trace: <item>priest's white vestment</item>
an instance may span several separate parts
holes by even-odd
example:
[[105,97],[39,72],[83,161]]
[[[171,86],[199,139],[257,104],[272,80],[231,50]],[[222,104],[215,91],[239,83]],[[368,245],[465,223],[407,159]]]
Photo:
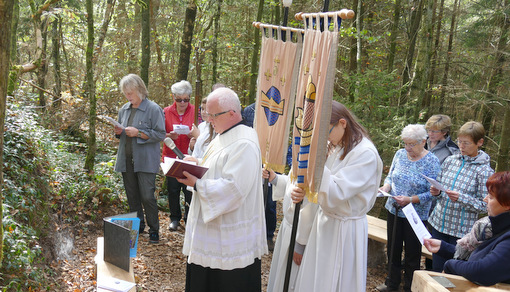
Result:
[[193,195],[187,220],[183,252],[188,258],[188,262],[205,267],[227,270],[245,267],[254,263],[255,258],[260,258],[268,252],[266,237],[266,232],[263,201],[261,156],[256,131],[244,125],[237,125],[215,137],[211,142],[200,164],[209,168],[203,177],[196,182],[196,190]]

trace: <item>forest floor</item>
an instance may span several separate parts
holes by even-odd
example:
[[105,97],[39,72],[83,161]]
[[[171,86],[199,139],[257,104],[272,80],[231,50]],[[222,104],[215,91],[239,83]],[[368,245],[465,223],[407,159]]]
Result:
[[[184,239],[184,227],[176,232],[169,232],[168,227],[170,222],[168,212],[160,211],[160,244],[150,244],[147,231],[139,237],[137,257],[132,260],[137,287],[137,291],[184,291],[185,285],[186,257],[182,253],[182,247]],[[81,223],[77,226],[71,228],[72,248],[64,258],[56,252],[52,253],[55,259],[51,260],[51,265],[57,274],[53,279],[60,287],[53,286],[52,291],[87,292],[96,290],[96,278],[94,258],[96,254],[97,237],[103,236],[101,211],[99,211],[97,222],[87,221]],[[385,265],[368,269],[367,291],[376,291],[375,287],[384,281],[385,273]],[[262,287],[265,292],[269,274],[272,253],[262,257]],[[104,217],[116,214],[114,209],[104,210]],[[54,240],[54,244],[64,244],[66,240]],[[280,217],[277,222],[282,222]]]

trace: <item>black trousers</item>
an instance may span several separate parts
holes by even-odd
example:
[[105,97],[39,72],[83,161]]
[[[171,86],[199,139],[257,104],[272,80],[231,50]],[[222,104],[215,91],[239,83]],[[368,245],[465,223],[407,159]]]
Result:
[[190,203],[191,203],[192,192],[188,191],[186,188],[187,186],[178,182],[176,178],[170,177],[166,177],[167,182],[168,198],[170,213],[170,217],[171,221],[180,221],[182,216],[180,200],[180,194],[182,190],[185,198],[185,209],[184,220],[186,221]]
[[[421,251],[422,246],[415,234],[406,218],[399,217],[387,212],[387,237],[388,239],[387,252],[389,268],[389,274],[386,280],[386,285],[392,290],[398,289],[401,281],[401,271],[404,270],[404,291],[410,291],[414,271],[420,269]],[[395,235],[393,233],[394,224],[397,224]],[[402,252],[404,249],[404,259],[402,265]],[[393,247],[393,255],[391,255],[391,250]]]
[[232,270],[222,270],[209,268],[194,264],[187,264],[186,277],[186,285],[185,292],[192,292],[261,292],[261,259],[255,259],[254,263],[246,267]]

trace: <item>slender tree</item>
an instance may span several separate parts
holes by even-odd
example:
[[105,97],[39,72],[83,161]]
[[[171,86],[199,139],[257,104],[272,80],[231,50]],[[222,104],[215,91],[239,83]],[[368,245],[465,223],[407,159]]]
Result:
[[60,34],[61,28],[61,16],[57,15],[52,24],[52,32],[51,30],[52,38],[52,54],[54,79],[55,83],[54,90],[54,95],[58,97],[55,98],[52,106],[58,113],[61,106],[61,74],[60,47],[61,39],[60,41],[61,32]]
[[390,74],[393,70],[394,62],[396,52],[396,48],[397,42],[396,43],[397,36],[399,29],[399,25],[401,9],[401,0],[396,0],[394,5],[393,18],[390,31],[390,46],[388,55],[387,70]]
[[454,9],[453,10],[450,28],[448,38],[448,46],[446,55],[446,59],[441,84],[442,86],[439,101],[439,112],[444,112],[444,108],[446,92],[448,83],[448,78],[449,72],[453,50],[453,43],[456,25],[456,20],[459,4],[460,6],[459,0],[455,0],[453,5]]
[[[258,75],[258,64],[260,45],[260,29],[253,27],[254,37],[254,43],[251,61],[250,77],[249,98],[248,104],[255,102],[256,94],[256,86]],[[260,22],[262,19],[263,10],[264,4],[264,0],[259,0],[257,16],[256,22]]]
[[187,80],[192,49],[192,43],[194,28],[195,21],[197,12],[197,6],[194,0],[189,0],[188,5],[186,9],[183,30],[183,34],[181,42],[180,54],[176,77],[176,81]]
[[434,16],[433,18],[434,10],[434,5],[435,1],[429,0],[427,9],[425,11],[423,27],[420,44],[420,52],[417,57],[417,62],[416,79],[415,86],[411,89],[415,91],[412,95],[417,96],[416,106],[414,106],[414,115],[412,121],[413,123],[417,123],[421,112],[428,112],[428,108],[423,106],[423,101],[425,98],[426,94],[429,90],[428,80],[433,52],[433,44]]
[[94,48],[94,27],[93,4],[93,0],[86,0],[87,22],[87,35],[86,60],[86,93],[89,99],[89,133],[87,141],[88,149],[84,167],[89,173],[93,172],[96,149],[96,135],[95,131],[96,119],[96,97],[95,93],[94,70],[93,61],[92,63]]
[[221,10],[222,0],[217,0],[217,7],[216,12],[214,16],[214,29],[213,34],[212,55],[212,82],[213,84],[217,83],[218,78],[219,78],[217,70],[218,56],[218,40],[219,36],[220,28],[219,22],[221,14]]
[[510,102],[508,98],[510,82],[508,80],[508,76],[506,76],[504,67],[507,66],[506,60],[506,56],[509,47],[508,44],[510,29],[510,22],[507,15],[502,12],[509,9],[510,5],[510,0],[504,0],[502,9],[498,9],[498,22],[500,26],[500,36],[495,54],[495,67],[492,74],[489,86],[489,92],[507,97],[505,101],[502,102],[504,107],[504,119],[503,126],[501,130],[501,139],[498,151],[496,171],[501,171],[509,169],[510,133]]
[[2,40],[0,43],[0,267],[2,266],[3,260],[3,215],[3,186],[4,182],[3,175],[3,163],[4,141],[4,130],[6,111],[6,98],[8,78],[9,75],[10,61],[11,22],[12,18],[14,2],[9,0],[0,0],[0,28],[0,39]]
[[406,55],[406,59],[402,76],[402,86],[403,86],[400,97],[400,105],[407,105],[410,84],[413,80],[411,78],[412,70],[414,63],[414,57],[417,40],[418,35],[422,16],[423,4],[424,0],[416,0],[411,3],[410,22],[410,26],[408,30],[408,36],[409,40]]
[[18,63],[16,51],[17,49],[17,37],[16,32],[18,27],[19,21],[19,15],[20,11],[19,0],[12,0],[13,4],[13,12],[11,30],[10,51],[15,53],[11,53],[11,60],[13,64],[17,64]]
[[141,7],[141,25],[142,29],[141,40],[141,56],[140,77],[145,83],[148,88],[149,84],[149,75],[150,55],[151,57],[150,50],[150,22],[151,0],[139,0],[138,2]]

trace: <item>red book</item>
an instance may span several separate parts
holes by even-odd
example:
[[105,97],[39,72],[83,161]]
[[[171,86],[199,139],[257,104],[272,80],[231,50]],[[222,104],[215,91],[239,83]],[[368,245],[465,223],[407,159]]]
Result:
[[162,170],[165,175],[177,178],[185,178],[183,171],[186,171],[198,178],[202,178],[202,177],[209,168],[201,166],[195,164],[194,162],[177,159],[168,157],[164,157],[164,162],[160,163]]

